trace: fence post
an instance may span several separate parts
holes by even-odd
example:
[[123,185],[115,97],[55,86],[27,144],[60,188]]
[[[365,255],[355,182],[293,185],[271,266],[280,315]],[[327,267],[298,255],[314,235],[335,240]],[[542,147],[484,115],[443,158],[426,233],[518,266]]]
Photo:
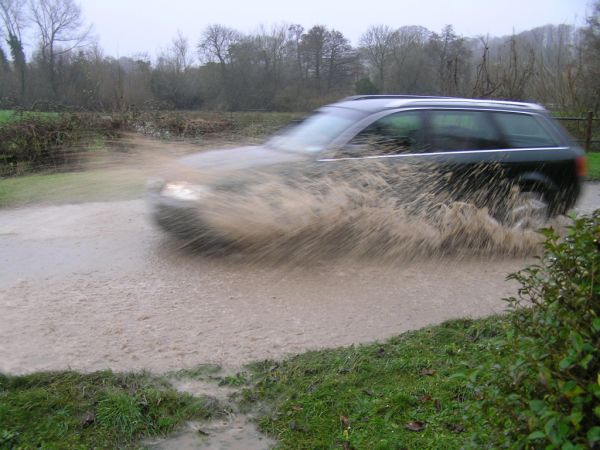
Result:
[[593,113],[594,112],[590,111],[587,114],[586,122],[585,143],[585,148],[586,152],[590,152],[591,150],[592,127],[593,123]]

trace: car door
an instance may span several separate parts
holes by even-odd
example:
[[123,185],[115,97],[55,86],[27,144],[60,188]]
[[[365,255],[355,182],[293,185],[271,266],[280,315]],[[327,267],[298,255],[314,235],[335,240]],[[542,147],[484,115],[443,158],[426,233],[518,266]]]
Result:
[[[426,115],[429,147],[428,153],[436,155],[441,170],[445,172],[449,190],[455,199],[465,200],[479,204],[487,203],[492,195],[500,189],[506,179],[505,166],[507,154],[501,150],[506,149],[507,144],[498,126],[493,120],[489,111],[474,109],[433,109],[427,111]],[[492,190],[488,189],[493,186]]]
[[531,191],[541,194],[549,204],[552,212],[563,213],[572,206],[579,192],[578,168],[576,160],[579,153],[570,147],[570,143],[553,128],[549,118],[543,115],[534,113],[522,113],[511,111],[492,111],[491,116],[497,124],[508,144],[506,170],[507,176],[520,186],[522,190]]
[[320,162],[329,164],[328,169],[338,174],[342,174],[345,179],[357,186],[369,188],[376,191],[389,190],[407,199],[424,190],[424,185],[430,185],[431,172],[425,169],[421,163],[427,160],[423,157],[428,149],[425,116],[424,109],[412,109],[381,114],[373,120],[367,121],[330,155],[321,159]]

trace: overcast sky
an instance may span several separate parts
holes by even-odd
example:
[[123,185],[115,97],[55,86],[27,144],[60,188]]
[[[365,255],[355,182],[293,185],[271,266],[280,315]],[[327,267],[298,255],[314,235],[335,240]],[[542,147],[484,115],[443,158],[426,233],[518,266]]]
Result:
[[130,56],[143,51],[154,57],[160,49],[167,47],[179,29],[195,45],[203,29],[209,24],[217,23],[231,27],[243,32],[252,32],[259,24],[270,25],[276,23],[298,23],[309,29],[314,24],[322,24],[340,31],[355,44],[368,25],[386,24],[395,28],[405,25],[422,25],[433,31],[439,31],[445,24],[452,24],[458,34],[465,36],[490,35],[501,36],[547,24],[569,24],[582,25],[590,8],[590,0],[360,0],[248,0],[244,1],[234,0],[79,0],[84,17],[93,24],[101,46],[111,56]]

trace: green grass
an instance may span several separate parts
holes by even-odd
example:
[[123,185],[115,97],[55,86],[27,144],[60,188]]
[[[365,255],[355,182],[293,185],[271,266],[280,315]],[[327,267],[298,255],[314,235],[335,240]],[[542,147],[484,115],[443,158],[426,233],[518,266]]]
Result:
[[595,180],[600,180],[600,152],[593,153],[589,152],[591,153],[587,153],[588,171],[588,176],[587,174],[588,179]]
[[0,125],[11,122],[20,120],[24,118],[49,119],[54,119],[59,117],[61,115],[59,113],[51,112],[37,112],[27,111],[19,112],[11,110],[0,110]]
[[133,199],[142,196],[147,174],[140,170],[128,169],[119,169],[117,170],[97,170],[93,171],[30,175],[0,179],[0,207],[19,206],[35,203],[50,203],[54,204]]
[[185,421],[192,419],[205,419],[218,412],[208,407],[202,399],[176,392],[163,379],[146,374],[117,374],[108,371],[88,374],[80,374],[72,372],[48,373],[39,373],[23,376],[0,376],[0,449],[27,449],[31,448],[58,449],[75,449],[94,448],[98,449],[139,448],[136,444],[143,437],[168,434]]
[[14,113],[13,111],[9,110],[0,110],[0,124],[7,122],[11,119]]
[[452,449],[468,446],[474,430],[479,436],[486,435],[485,422],[479,407],[483,394],[479,389],[471,387],[465,377],[456,377],[463,369],[491,361],[501,367],[504,362],[493,352],[498,334],[503,333],[504,321],[498,317],[480,321],[455,321],[405,334],[383,343],[306,353],[279,363],[267,362],[250,366],[256,385],[243,391],[244,403],[250,405],[259,404],[268,412],[259,419],[261,429],[279,440],[281,448],[292,449],[364,448],[375,449]]

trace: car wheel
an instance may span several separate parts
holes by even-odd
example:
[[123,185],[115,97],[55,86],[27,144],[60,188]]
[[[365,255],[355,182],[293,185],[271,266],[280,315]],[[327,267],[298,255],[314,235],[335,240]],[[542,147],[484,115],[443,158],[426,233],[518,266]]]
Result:
[[533,191],[522,191],[514,199],[508,210],[506,220],[507,225],[514,229],[538,229],[544,226],[548,219],[550,210],[548,202],[542,193]]

